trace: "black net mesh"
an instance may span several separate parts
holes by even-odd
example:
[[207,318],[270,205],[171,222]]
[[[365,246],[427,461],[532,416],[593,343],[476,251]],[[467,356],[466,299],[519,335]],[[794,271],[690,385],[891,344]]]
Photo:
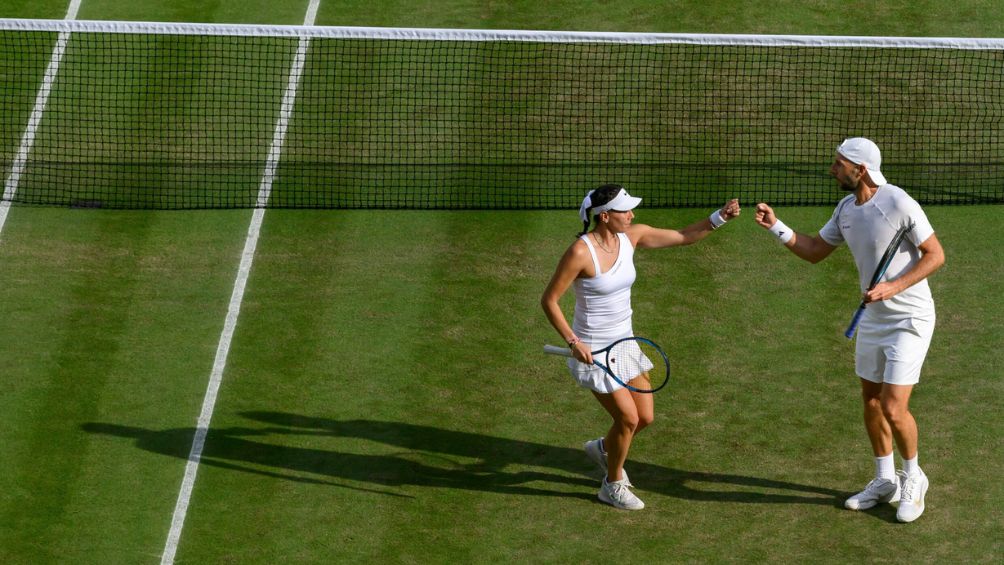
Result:
[[[715,206],[732,197],[781,205],[831,205],[841,195],[827,173],[836,146],[847,136],[866,136],[881,146],[885,176],[925,204],[1004,203],[1004,50],[515,41],[462,41],[311,38],[282,143],[279,147],[268,206],[294,208],[516,209],[576,208],[587,190],[608,182],[624,184],[649,207]],[[0,159],[6,168],[8,201],[39,205],[174,209],[250,207],[262,205],[258,197],[300,39],[273,37],[76,32],[70,35],[38,122],[30,120],[59,34],[49,31],[2,31],[0,45]],[[20,171],[12,191],[11,171]]]

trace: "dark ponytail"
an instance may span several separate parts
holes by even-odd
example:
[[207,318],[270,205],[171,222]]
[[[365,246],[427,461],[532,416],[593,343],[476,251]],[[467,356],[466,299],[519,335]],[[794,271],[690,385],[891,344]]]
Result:
[[623,188],[621,185],[613,184],[604,184],[593,191],[589,198],[590,202],[586,210],[587,218],[583,223],[583,231],[576,235],[577,238],[583,236],[588,232],[590,225],[592,216],[591,212],[592,208],[604,205],[614,199]]

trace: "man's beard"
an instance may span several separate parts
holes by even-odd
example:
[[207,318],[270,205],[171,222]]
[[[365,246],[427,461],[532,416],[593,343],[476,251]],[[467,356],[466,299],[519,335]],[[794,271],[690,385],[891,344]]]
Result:
[[860,180],[853,185],[852,185],[837,181],[841,189],[847,192],[855,192],[858,185],[859,186],[861,181]]

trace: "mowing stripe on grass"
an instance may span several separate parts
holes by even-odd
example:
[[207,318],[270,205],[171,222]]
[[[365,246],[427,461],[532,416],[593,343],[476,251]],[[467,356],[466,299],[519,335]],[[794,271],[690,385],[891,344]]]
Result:
[[[37,132],[63,55],[70,36],[70,32],[60,32],[55,46],[36,97],[35,103],[19,145],[18,152],[13,161],[4,188],[3,199],[0,203],[0,235],[2,233],[10,207],[10,201],[16,194],[21,176],[34,143]],[[82,0],[71,0],[65,18],[67,20],[75,20]]]
[[[217,397],[248,278],[271,190],[296,96],[309,45],[309,38],[300,38],[290,73],[259,188],[257,207],[253,212],[226,318],[197,425],[171,524],[161,561],[162,565],[173,564],[178,546]],[[310,0],[304,24],[309,26],[314,24],[320,0]]]

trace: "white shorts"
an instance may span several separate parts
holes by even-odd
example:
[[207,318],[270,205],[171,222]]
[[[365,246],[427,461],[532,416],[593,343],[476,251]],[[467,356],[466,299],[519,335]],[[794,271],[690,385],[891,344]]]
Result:
[[872,382],[899,385],[913,385],[918,383],[922,366],[931,342],[935,325],[935,317],[933,313],[928,317],[916,317],[890,321],[870,317],[866,311],[858,328],[856,347],[856,372],[859,377]]

